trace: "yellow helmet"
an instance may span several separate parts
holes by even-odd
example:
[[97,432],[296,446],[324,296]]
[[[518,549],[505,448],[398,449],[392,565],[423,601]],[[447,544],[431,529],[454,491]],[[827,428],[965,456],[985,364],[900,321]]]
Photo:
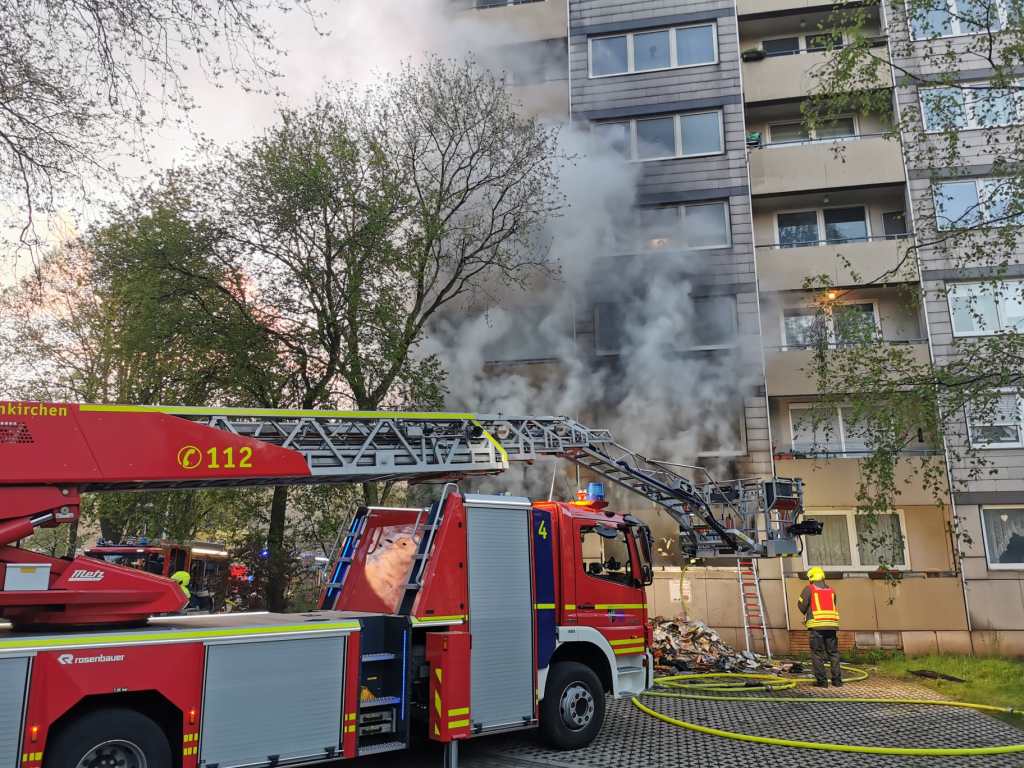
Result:
[[186,571],[177,571],[170,576],[171,580],[176,582],[183,587],[188,587],[190,583],[190,574]]
[[817,566],[813,566],[807,570],[807,580],[810,582],[814,582],[823,581],[825,578],[825,574],[822,568]]

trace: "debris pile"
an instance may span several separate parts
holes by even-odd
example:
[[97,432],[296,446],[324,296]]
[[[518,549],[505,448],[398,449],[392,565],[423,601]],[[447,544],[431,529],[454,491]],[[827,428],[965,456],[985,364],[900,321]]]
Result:
[[716,632],[701,622],[688,623],[660,617],[654,619],[653,638],[653,650],[656,666],[666,670],[679,672],[694,671],[734,671],[769,670],[774,669],[772,662],[765,656],[747,651],[739,651],[726,644]]

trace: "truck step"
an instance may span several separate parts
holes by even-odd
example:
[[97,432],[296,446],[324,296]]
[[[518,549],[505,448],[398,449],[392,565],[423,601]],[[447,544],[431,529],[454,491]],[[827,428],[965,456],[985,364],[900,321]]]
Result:
[[361,657],[362,662],[373,662],[391,660],[396,658],[396,654],[385,652],[373,653],[363,654]]
[[396,696],[388,696],[369,699],[360,701],[360,708],[367,708],[381,706],[400,704],[401,698]]
[[399,741],[394,741],[373,745],[369,745],[364,747],[360,747],[358,751],[359,756],[371,755],[381,753],[401,750],[406,748],[405,742]]

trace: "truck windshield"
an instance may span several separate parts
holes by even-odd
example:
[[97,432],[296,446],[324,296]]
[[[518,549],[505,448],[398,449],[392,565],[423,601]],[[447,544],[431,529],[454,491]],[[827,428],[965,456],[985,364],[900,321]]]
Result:
[[623,531],[604,527],[603,531],[606,535],[601,535],[594,526],[580,529],[583,569],[590,576],[628,585],[634,583],[630,567],[631,561],[626,535]]
[[651,551],[651,536],[649,528],[643,525],[634,525],[629,527],[634,538],[635,547],[639,558],[639,569],[644,585],[648,586],[653,583],[653,567]]

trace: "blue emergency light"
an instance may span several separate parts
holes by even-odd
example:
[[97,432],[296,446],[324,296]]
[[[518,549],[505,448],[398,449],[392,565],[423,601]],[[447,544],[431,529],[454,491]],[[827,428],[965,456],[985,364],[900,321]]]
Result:
[[605,491],[603,483],[599,482],[589,482],[587,488],[587,500],[592,501],[603,501],[605,498]]

